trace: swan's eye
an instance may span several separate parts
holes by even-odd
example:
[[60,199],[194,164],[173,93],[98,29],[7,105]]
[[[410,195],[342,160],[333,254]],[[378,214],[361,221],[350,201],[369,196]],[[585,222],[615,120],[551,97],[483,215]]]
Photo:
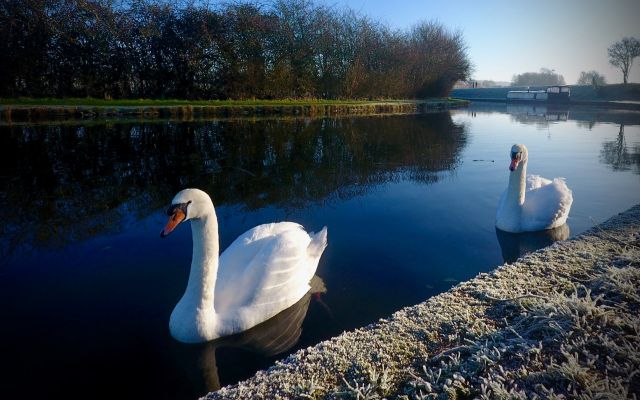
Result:
[[188,203],[173,204],[167,209],[166,213],[169,217],[175,214],[177,210],[178,210],[182,211],[183,215],[187,215],[187,208],[191,201],[186,202]]
[[512,160],[519,159],[520,155],[520,153],[518,152],[512,152],[511,154],[511,158]]

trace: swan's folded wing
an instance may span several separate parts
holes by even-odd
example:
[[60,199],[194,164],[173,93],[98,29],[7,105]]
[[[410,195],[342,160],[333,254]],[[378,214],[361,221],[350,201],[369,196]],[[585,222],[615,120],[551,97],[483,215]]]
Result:
[[538,175],[527,175],[526,180],[526,191],[534,190],[550,184],[552,183],[552,181],[548,179],[542,177]]
[[523,207],[522,228],[527,231],[532,231],[548,229],[563,225],[566,221],[573,201],[571,190],[567,186],[562,178],[556,178],[548,184],[529,191],[526,194],[525,201]]
[[224,312],[249,305],[269,308],[269,304],[276,305],[292,297],[299,298],[308,290],[308,282],[313,274],[313,270],[308,274],[307,268],[309,261],[307,249],[311,239],[300,225],[292,223],[279,223],[258,226],[242,235],[221,255],[216,286],[215,306],[218,312]]

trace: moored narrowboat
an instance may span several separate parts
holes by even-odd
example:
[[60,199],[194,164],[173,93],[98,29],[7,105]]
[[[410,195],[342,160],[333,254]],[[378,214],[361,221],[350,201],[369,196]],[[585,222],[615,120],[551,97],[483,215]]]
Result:
[[519,90],[509,91],[507,94],[507,101],[524,102],[569,102],[570,96],[570,90],[569,86],[556,86],[548,86],[545,90]]

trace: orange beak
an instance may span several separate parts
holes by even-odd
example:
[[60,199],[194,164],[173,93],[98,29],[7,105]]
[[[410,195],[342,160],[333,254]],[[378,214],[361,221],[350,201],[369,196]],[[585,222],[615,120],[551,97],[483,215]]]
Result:
[[160,234],[160,237],[163,238],[170,234],[175,228],[179,224],[185,220],[186,216],[184,212],[180,208],[176,208],[173,213],[170,217],[166,225]]
[[512,158],[509,168],[510,171],[514,171],[517,167],[519,162],[519,160],[518,158],[514,158],[513,160]]

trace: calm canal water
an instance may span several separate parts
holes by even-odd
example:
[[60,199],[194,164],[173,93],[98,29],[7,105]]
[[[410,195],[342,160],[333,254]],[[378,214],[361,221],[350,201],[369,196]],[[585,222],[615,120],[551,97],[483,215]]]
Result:
[[[294,351],[353,328],[372,323],[402,307],[414,304],[552,240],[544,237],[497,236],[493,223],[498,200],[507,183],[510,145],[524,142],[530,153],[529,172],[548,177],[564,176],[575,197],[568,224],[572,237],[640,201],[640,115],[636,113],[580,109],[562,110],[482,104],[463,110],[426,115],[324,119],[151,122],[126,121],[0,126],[1,172],[0,351],[3,367],[0,398],[19,398],[27,393],[44,398],[118,398],[122,396],[160,399],[193,398],[248,377]],[[262,223],[283,220],[297,221],[313,232],[325,225],[329,228],[329,244],[318,267],[315,291],[282,315],[245,335],[203,345],[184,345],[173,340],[168,333],[168,317],[185,288],[191,254],[191,230],[183,225],[164,241],[157,235],[165,222],[164,210],[175,193],[184,187],[199,187],[211,194],[219,216],[222,249],[245,230]]]

